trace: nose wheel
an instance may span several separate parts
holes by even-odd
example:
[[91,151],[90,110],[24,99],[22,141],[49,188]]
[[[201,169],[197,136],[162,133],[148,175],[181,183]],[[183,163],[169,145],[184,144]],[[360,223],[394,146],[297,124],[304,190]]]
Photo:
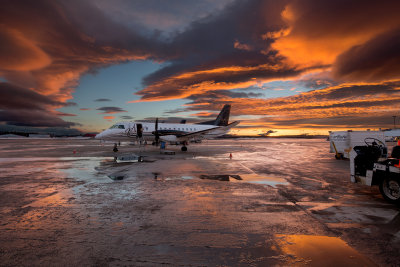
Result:
[[186,146],[182,146],[181,149],[181,151],[186,152],[187,151],[187,147]]

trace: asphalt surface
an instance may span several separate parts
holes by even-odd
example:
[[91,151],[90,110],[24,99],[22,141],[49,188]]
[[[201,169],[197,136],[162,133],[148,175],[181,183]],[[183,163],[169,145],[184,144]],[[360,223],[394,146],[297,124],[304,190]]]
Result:
[[[103,144],[95,140],[63,139],[9,139],[0,141],[0,266],[83,266],[299,266],[398,266],[400,242],[400,219],[398,207],[384,201],[377,188],[350,183],[348,161],[337,161],[329,152],[329,143],[321,139],[266,139],[244,140],[214,140],[188,146],[188,152],[181,152],[178,146],[168,146],[167,150],[176,151],[175,155],[163,155],[154,147],[123,144],[117,153],[112,152],[113,143]],[[144,162],[116,163],[113,157],[132,154],[144,156]]]

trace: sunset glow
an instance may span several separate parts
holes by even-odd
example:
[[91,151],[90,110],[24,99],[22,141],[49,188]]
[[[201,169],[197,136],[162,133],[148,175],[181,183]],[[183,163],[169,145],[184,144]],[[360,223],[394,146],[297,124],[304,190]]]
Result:
[[[256,135],[272,131],[271,135],[314,134],[327,134],[330,129],[383,129],[393,127],[393,116],[398,116],[400,100],[400,21],[398,17],[400,6],[399,1],[321,1],[317,0],[261,1],[243,1],[225,0],[217,4],[202,5],[203,10],[191,10],[181,11],[179,2],[154,1],[137,11],[125,1],[108,2],[87,0],[79,2],[41,1],[5,1],[1,3],[0,32],[2,43],[0,50],[0,126],[39,127],[57,127],[61,130],[74,128],[82,132],[97,132],[120,120],[137,120],[161,118],[167,120],[186,119],[189,123],[213,119],[224,104],[232,104],[231,120],[241,120],[240,125],[232,131],[233,134]],[[195,15],[189,18],[185,12]],[[159,8],[170,4],[168,9]]]

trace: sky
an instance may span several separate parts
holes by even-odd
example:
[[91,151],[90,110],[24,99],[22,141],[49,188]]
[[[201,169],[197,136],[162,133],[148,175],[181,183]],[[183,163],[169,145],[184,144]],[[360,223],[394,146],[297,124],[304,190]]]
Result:
[[342,0],[239,0],[195,0],[35,0],[2,0],[0,4],[0,126],[48,127],[67,130],[76,129],[82,132],[98,132],[119,121],[160,119],[166,121],[180,121],[183,117],[189,122],[207,121],[216,116],[224,104],[232,104],[231,120],[241,120],[240,124],[233,130],[234,134],[255,135],[272,131],[274,135],[299,134],[326,134],[331,130],[394,128],[400,121],[400,1]]

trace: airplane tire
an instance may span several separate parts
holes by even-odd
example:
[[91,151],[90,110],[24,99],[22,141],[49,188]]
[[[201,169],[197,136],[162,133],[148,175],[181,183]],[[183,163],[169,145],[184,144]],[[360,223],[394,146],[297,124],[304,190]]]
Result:
[[385,177],[381,182],[379,186],[380,191],[385,200],[392,203],[400,205],[400,179],[393,177],[388,176],[390,177]]
[[186,146],[182,146],[184,147],[181,147],[181,151],[185,151],[183,152],[187,151],[187,147]]

